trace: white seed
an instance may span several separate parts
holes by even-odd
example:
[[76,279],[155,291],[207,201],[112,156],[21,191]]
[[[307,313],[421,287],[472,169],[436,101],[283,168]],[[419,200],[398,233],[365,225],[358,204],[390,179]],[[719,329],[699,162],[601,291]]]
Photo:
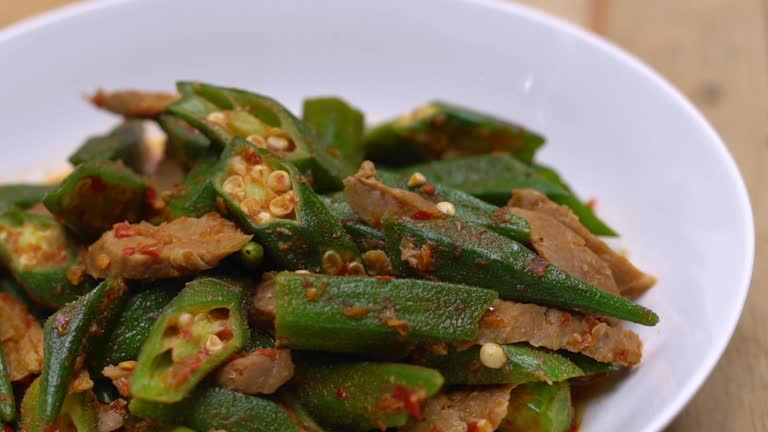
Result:
[[371,276],[375,276],[392,275],[394,271],[390,260],[384,251],[380,250],[371,250],[363,253],[363,259],[365,263],[365,266]]
[[236,156],[231,158],[228,164],[229,171],[236,174],[241,175],[245,175],[247,171],[247,165],[244,159],[240,156]]
[[211,334],[207,336],[205,343],[205,349],[208,353],[215,354],[219,352],[224,348],[224,344],[219,337],[214,334]]
[[293,211],[294,207],[294,198],[292,192],[287,192],[270,201],[269,206],[269,211],[275,216],[280,217],[285,216],[289,214]]
[[250,179],[254,182],[258,184],[265,184],[270,173],[269,167],[268,169],[264,164],[255,165],[251,167],[249,175]]
[[354,261],[348,265],[348,273],[349,275],[358,276],[362,276],[366,274],[365,269],[365,268],[360,262],[356,261]]
[[178,318],[178,322],[179,326],[184,327],[188,326],[192,323],[193,319],[193,315],[191,313],[185,312],[181,314],[180,314]]
[[266,141],[269,149],[277,151],[286,151],[290,149],[291,145],[290,141],[286,138],[281,136],[275,135],[271,135],[273,136],[268,137]]
[[220,126],[225,127],[226,127],[228,122],[227,115],[222,112],[212,112],[207,115],[207,120]]
[[261,135],[250,135],[245,139],[248,141],[252,143],[257,147],[259,148],[266,149],[267,147],[267,143]]
[[482,345],[480,352],[480,360],[483,365],[489,368],[498,369],[504,366],[507,362],[506,354],[500,345],[495,343],[487,343]]
[[437,202],[436,206],[440,212],[449,216],[454,216],[455,214],[455,206],[451,203],[446,201],[443,201],[438,203]]
[[245,190],[245,183],[243,177],[240,175],[234,175],[229,177],[223,182],[222,187],[223,191],[229,195],[239,200],[244,198]]
[[424,185],[426,182],[426,178],[422,173],[418,172],[414,172],[410,177],[407,184],[409,188],[418,187]]
[[279,194],[280,193],[286,192],[291,189],[292,185],[290,176],[287,171],[281,170],[277,170],[268,175],[267,182],[267,187],[272,191]]
[[306,270],[297,270],[293,273],[301,275],[311,275],[312,273],[310,271]]
[[262,211],[256,215],[253,219],[255,224],[260,225],[265,224],[269,222],[272,218],[271,214],[265,211]]
[[244,200],[240,204],[240,208],[242,212],[251,217],[258,215],[262,210],[263,201],[256,197],[251,197]]
[[335,275],[339,273],[343,267],[344,264],[341,257],[337,252],[331,250],[326,252],[323,256],[322,261],[322,265],[323,273],[331,275]]

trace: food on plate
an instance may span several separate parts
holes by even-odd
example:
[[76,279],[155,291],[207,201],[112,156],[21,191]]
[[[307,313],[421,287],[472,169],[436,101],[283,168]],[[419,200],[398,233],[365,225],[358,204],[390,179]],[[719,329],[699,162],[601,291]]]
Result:
[[[641,364],[642,342],[632,325],[654,326],[660,317],[634,301],[657,281],[600,239],[618,234],[578,197],[557,171],[535,160],[545,138],[514,123],[451,103],[433,102],[366,130],[364,113],[337,96],[306,99],[301,119],[274,99],[247,91],[194,82],[179,82],[175,93],[98,90],[90,102],[120,117],[109,132],[90,136],[70,157],[73,171],[54,186],[17,183],[0,186],[0,260],[6,271],[0,280],[0,422],[5,432],[103,432],[143,430],[194,431],[245,431],[562,432],[578,427],[570,388],[588,385]],[[148,126],[165,133],[164,161],[150,165]],[[169,183],[170,170],[183,174]]]

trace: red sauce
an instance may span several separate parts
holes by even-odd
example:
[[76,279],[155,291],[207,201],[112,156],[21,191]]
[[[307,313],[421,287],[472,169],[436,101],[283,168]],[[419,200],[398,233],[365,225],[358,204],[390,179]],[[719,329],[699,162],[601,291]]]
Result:
[[254,151],[249,151],[244,155],[244,159],[248,164],[253,165],[257,165],[262,163],[262,160],[259,154]]
[[131,237],[136,235],[136,231],[131,225],[126,222],[119,222],[121,223],[114,224],[113,227],[115,238],[119,239]]
[[346,400],[348,396],[346,392],[341,388],[338,388],[336,394],[339,399],[343,401],[344,400]]
[[415,397],[414,392],[407,388],[401,385],[397,385],[391,395],[392,398],[402,402],[406,411],[414,417],[420,420],[421,416],[421,408],[418,402],[417,397]]
[[415,220],[430,220],[435,218],[436,217],[432,214],[428,212],[424,211],[417,211],[411,215],[411,218]]

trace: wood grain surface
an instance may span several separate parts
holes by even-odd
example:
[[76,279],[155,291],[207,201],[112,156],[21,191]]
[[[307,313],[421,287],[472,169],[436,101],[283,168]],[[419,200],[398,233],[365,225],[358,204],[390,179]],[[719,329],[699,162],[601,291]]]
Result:
[[[757,228],[757,254],[752,288],[741,321],[727,350],[711,377],[691,403],[669,428],[668,432],[768,431],[768,326],[765,322],[768,315],[768,292],[763,288],[768,282],[768,267],[761,262],[768,258],[768,226],[764,222],[768,214],[768,72],[768,0],[522,0],[527,4],[553,13],[603,35],[647,62],[678,87],[694,102],[720,133],[738,162],[750,191]],[[0,0],[0,27],[59,5],[68,4],[71,0]]]

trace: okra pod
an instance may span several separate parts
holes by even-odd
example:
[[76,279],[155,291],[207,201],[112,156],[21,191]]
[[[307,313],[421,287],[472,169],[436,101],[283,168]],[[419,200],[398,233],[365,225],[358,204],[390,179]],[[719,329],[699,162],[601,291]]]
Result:
[[352,170],[360,165],[364,158],[365,149],[363,145],[364,125],[364,116],[362,112],[338,97],[324,97],[320,98],[304,99],[302,120],[313,128],[319,138],[325,142],[327,146],[335,148],[340,153],[340,157],[350,169],[349,174],[353,174]]
[[424,360],[424,365],[438,370],[445,378],[447,384],[475,385],[512,384],[516,385],[531,382],[543,381],[548,382],[558,382],[581,376],[585,374],[577,365],[557,353],[523,344],[500,345],[505,359],[500,368],[495,365],[486,366],[479,346],[474,346],[463,351],[452,351],[445,355],[429,354]]
[[[65,395],[60,413],[52,424],[49,430],[57,431],[88,432],[98,432],[98,421],[95,397],[91,391]],[[28,387],[22,401],[20,425],[23,431],[41,430],[37,421],[36,414],[39,409],[39,402],[41,379],[38,378]]]
[[217,193],[224,203],[229,214],[239,225],[243,231],[254,235],[254,239],[262,245],[269,260],[280,268],[292,270],[305,270],[335,274],[364,274],[358,249],[339,222],[328,211],[319,198],[299,174],[295,167],[266,150],[260,149],[245,140],[236,137],[224,152],[212,180]]
[[5,184],[0,187],[0,207],[18,207],[24,209],[31,207],[41,202],[46,194],[57,187],[54,185],[30,184],[17,183],[19,184]]
[[281,390],[278,398],[294,424],[298,425],[302,432],[326,432],[326,429],[319,425],[315,419],[299,401],[298,396],[292,391],[287,391]]
[[142,172],[145,161],[143,151],[144,128],[141,121],[133,120],[128,120],[106,134],[88,138],[84,144],[74,153],[69,158],[70,163],[77,165],[87,162],[111,160],[115,161],[119,160],[138,172]]
[[84,353],[91,338],[100,332],[102,323],[110,318],[118,310],[117,303],[127,290],[127,286],[122,279],[107,279],[86,295],[60,309],[47,320],[44,327],[44,345],[45,353],[34,417],[34,432],[40,431],[44,432],[51,431],[60,415],[69,386],[74,375],[78,357]]
[[70,273],[78,261],[79,250],[69,237],[63,227],[51,217],[23,211],[17,208],[11,207],[0,211],[0,258],[5,266],[9,269],[17,282],[22,285],[27,296],[36,303],[47,308],[57,308],[85,293],[94,286],[91,280],[78,277]]
[[506,204],[514,189],[534,189],[546,195],[554,201],[570,207],[579,218],[583,225],[596,235],[617,236],[616,232],[599,219],[590,208],[568,191],[539,174],[536,170],[512,157],[501,155],[483,155],[461,159],[437,161],[408,167],[398,172],[405,174],[419,172],[432,182],[463,191],[490,203],[502,206]]
[[198,160],[184,180],[181,186],[171,191],[166,198],[166,205],[164,209],[164,219],[171,220],[183,217],[200,217],[206,214],[217,210],[216,205],[216,191],[211,181],[211,177],[218,162],[218,158],[206,156]]
[[497,297],[495,292],[486,289],[417,280],[380,280],[372,278],[323,276],[282,273],[276,277],[276,317],[275,324],[278,346],[302,350],[396,356],[405,352],[416,342],[453,341],[470,341],[476,336],[479,319]]
[[526,432],[530,431],[553,432],[565,432],[571,429],[573,418],[573,408],[571,402],[570,386],[567,381],[551,384],[536,382],[522,385],[514,389],[511,393],[507,416],[501,423],[497,431],[502,432]]
[[499,292],[501,298],[590,313],[617,318],[645,325],[656,325],[659,317],[652,311],[623,298],[602,291],[563,272],[517,242],[480,226],[449,220],[416,221],[405,219],[387,219],[383,225],[386,241],[386,251],[399,275],[403,277],[417,276],[493,289]]
[[319,139],[311,129],[275,100],[265,96],[237,89],[218,87],[200,83],[182,83],[180,85],[192,90],[194,94],[185,95],[182,99],[168,107],[169,111],[199,129],[220,146],[225,147],[233,137],[247,138],[251,142],[261,148],[267,149],[295,164],[315,188],[322,190],[338,190],[341,186],[341,178],[349,171],[336,148]]
[[530,163],[537,149],[542,146],[545,140],[539,135],[520,126],[498,118],[466,108],[442,102],[431,102],[399,117],[374,128],[367,133],[365,143],[368,159],[386,164],[407,164],[435,159],[452,158],[495,152],[506,152],[526,163]]
[[391,427],[399,427],[405,425],[409,418],[421,418],[421,403],[427,398],[436,394],[442,387],[444,380],[440,373],[432,369],[407,364],[389,363],[379,363],[322,359],[318,361],[298,361],[294,385],[299,402],[321,423],[351,431],[384,430]]
[[0,422],[10,423],[15,420],[16,412],[15,398],[10,378],[10,373],[5,358],[2,347],[2,342],[0,342]]
[[621,371],[622,367],[618,364],[612,363],[601,362],[582,354],[563,350],[562,350],[557,353],[564,357],[581,369],[585,376],[604,374],[609,374]]
[[47,195],[43,202],[50,212],[76,233],[89,238],[93,238],[110,229],[114,223],[123,221],[134,222],[141,220],[145,213],[147,186],[141,177],[119,162],[109,161],[94,161],[81,164],[66,178],[58,188]]
[[376,249],[383,249],[384,245],[384,236],[382,232],[376,228],[370,226],[360,219],[346,200],[344,192],[338,192],[333,194],[320,196],[321,200],[332,216],[338,220],[352,239],[359,250],[365,252]]
[[189,283],[168,305],[154,324],[139,355],[132,384],[132,393],[136,398],[163,403],[175,403],[187,396],[206,375],[246,345],[248,334],[244,308],[245,290],[239,283],[211,278],[198,278]]
[[185,121],[179,118],[169,114],[162,114],[156,119],[159,125],[166,135],[167,153],[184,167],[189,168],[193,167],[198,160],[206,156],[210,151],[212,146],[209,138]]
[[133,415],[158,421],[162,423],[187,426],[197,431],[225,430],[229,432],[301,432],[300,427],[293,422],[284,408],[279,404],[268,399],[244,394],[226,389],[203,385],[182,401],[170,404],[154,402],[136,398],[131,401],[129,408]]

